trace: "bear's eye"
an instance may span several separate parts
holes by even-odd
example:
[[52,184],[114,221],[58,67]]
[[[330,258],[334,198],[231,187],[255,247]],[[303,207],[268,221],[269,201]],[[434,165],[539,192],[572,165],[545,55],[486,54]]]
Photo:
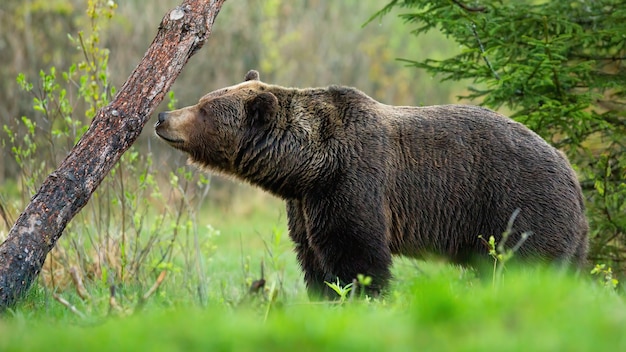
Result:
[[200,115],[203,120],[206,120],[211,114],[212,108],[210,104],[204,104],[200,109]]

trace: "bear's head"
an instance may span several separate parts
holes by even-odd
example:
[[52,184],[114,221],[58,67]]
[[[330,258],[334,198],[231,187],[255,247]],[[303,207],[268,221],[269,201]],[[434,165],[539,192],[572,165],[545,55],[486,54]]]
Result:
[[250,137],[249,131],[270,121],[274,121],[279,107],[277,97],[269,91],[269,86],[259,81],[259,72],[251,70],[247,73],[244,82],[237,85],[221,89],[207,94],[201,98],[197,104],[176,110],[159,113],[155,128],[156,135],[175,148],[188,153],[192,162],[211,170],[232,174],[237,172],[236,168],[238,153],[245,143],[245,139]]
[[371,166],[375,161],[361,159],[352,155],[369,145],[376,147],[377,143],[363,143],[370,139],[380,139],[380,128],[357,129],[359,125],[371,126],[367,120],[373,117],[371,105],[377,103],[356,89],[346,87],[310,88],[302,89],[282,87],[261,82],[257,71],[251,70],[246,74],[244,82],[206,94],[197,104],[177,110],[160,113],[155,127],[156,135],[173,147],[188,153],[190,162],[204,169],[232,176],[251,183],[285,199],[300,197],[307,193],[339,186],[338,179],[344,174],[348,164],[356,160]]

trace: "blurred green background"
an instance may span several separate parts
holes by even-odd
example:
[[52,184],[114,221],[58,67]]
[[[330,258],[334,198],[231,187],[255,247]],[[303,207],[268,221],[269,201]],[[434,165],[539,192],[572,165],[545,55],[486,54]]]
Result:
[[[489,350],[624,350],[626,343],[622,332],[626,317],[622,290],[609,267],[598,267],[594,276],[585,272],[576,277],[545,269],[505,270],[502,276],[478,279],[473,270],[434,261],[394,260],[394,283],[384,299],[309,303],[287,232],[283,202],[257,189],[219,176],[207,175],[186,164],[185,155],[155,140],[151,123],[93,195],[87,206],[71,221],[27,297],[0,319],[0,350],[142,350],[313,350],[330,349],[353,350]],[[3,0],[0,10],[0,168],[1,241],[44,178],[55,169],[90,122],[95,108],[105,105],[137,64],[153,39],[162,16],[180,0],[124,1]],[[410,33],[412,26],[396,18],[397,10],[364,25],[387,2],[300,0],[227,0],[217,18],[211,36],[202,49],[192,57],[158,111],[194,104],[204,93],[241,82],[248,69],[259,69],[262,81],[287,86],[307,87],[337,84],[354,86],[383,103],[398,105],[427,105],[457,102],[457,96],[469,94],[465,82],[444,82],[395,58],[442,60],[467,50],[435,31],[416,37]],[[258,293],[250,292],[251,284],[260,279],[266,280]]]

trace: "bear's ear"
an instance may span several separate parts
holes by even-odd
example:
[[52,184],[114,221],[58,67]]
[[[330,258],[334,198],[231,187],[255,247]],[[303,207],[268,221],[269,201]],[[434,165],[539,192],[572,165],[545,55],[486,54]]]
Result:
[[245,76],[245,81],[257,80],[258,82],[259,78],[259,72],[255,70],[249,70]]
[[269,92],[262,92],[252,99],[248,104],[248,118],[252,124],[264,124],[268,122],[273,120],[276,115],[278,111],[279,105],[277,97],[273,94]]

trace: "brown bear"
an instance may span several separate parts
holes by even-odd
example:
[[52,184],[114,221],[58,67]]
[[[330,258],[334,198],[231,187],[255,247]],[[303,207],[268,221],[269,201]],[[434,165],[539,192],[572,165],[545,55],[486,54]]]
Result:
[[330,293],[325,282],[350,283],[359,274],[370,276],[373,283],[365,289],[375,295],[389,283],[392,255],[422,257],[427,254],[442,256],[456,263],[470,263],[478,257],[488,258],[488,249],[479,236],[501,238],[513,213],[517,212],[508,246],[516,245],[522,232],[532,233],[516,252],[516,258],[580,265],[584,264],[588,246],[587,225],[582,194],[575,172],[562,154],[525,126],[497,113],[481,107],[457,105],[415,107],[386,105],[376,101],[357,89],[339,86],[306,89],[288,88],[261,82],[257,71],[249,71],[245,77],[245,82],[209,93],[201,98],[198,104],[158,115],[156,134],[172,146],[189,154],[191,162],[209,170],[235,176],[286,200],[290,238],[294,241],[308,291],[311,296]]

